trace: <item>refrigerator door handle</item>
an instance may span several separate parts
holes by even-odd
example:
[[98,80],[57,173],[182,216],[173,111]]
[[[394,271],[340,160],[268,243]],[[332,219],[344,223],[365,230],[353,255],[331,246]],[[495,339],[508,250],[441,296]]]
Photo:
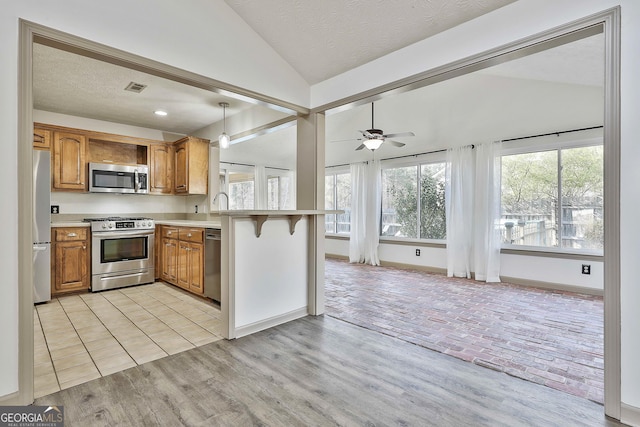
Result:
[[47,249],[47,247],[45,246],[38,246],[34,245],[33,248],[34,251],[46,251]]

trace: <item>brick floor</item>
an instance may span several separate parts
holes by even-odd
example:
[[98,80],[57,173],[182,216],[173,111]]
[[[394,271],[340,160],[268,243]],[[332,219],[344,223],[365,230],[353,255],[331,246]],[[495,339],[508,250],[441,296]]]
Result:
[[326,309],[327,315],[495,370],[603,404],[603,298],[599,297],[562,291],[553,291],[502,283],[487,283],[412,270],[389,267],[376,267],[327,258],[325,275]]

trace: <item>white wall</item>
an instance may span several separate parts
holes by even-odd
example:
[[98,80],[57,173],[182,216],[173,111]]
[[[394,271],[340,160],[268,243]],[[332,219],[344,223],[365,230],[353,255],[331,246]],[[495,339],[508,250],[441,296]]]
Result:
[[307,248],[308,244],[308,218],[302,218],[296,225],[296,232],[292,235],[289,231],[290,221],[285,217],[268,219],[263,225],[259,239],[255,234],[256,227],[253,220],[241,218],[233,220],[234,246],[234,255],[235,324],[236,330],[271,320],[298,311],[307,312],[308,298]]
[[187,0],[179,2],[159,2],[151,0],[95,2],[80,0],[60,0],[53,2],[30,0],[2,1],[0,17],[0,52],[3,68],[0,78],[0,142],[2,149],[0,161],[0,178],[5,184],[1,193],[5,209],[0,210],[0,221],[7,225],[0,251],[0,269],[3,275],[3,284],[0,288],[0,318],[2,347],[0,351],[0,398],[18,390],[18,234],[17,185],[9,183],[17,183],[18,85],[18,39],[20,18],[113,47],[247,89],[300,105],[309,106],[309,85],[221,0]]
[[311,107],[319,106],[387,83],[450,63],[588,16],[616,6],[621,6],[621,147],[622,153],[621,171],[621,230],[621,296],[622,402],[640,410],[640,341],[640,312],[637,308],[637,303],[640,299],[640,288],[637,284],[636,264],[640,258],[640,230],[636,225],[637,213],[640,209],[640,170],[637,166],[637,161],[640,157],[640,146],[637,142],[637,137],[640,133],[640,122],[637,118],[637,113],[640,109],[640,81],[637,72],[640,67],[640,3],[636,0],[520,0],[494,12],[391,54],[329,80],[313,86],[311,90]]

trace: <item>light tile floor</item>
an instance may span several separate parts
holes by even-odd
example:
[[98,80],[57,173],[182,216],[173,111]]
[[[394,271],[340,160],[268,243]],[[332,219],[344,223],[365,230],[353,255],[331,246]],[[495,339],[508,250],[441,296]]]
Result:
[[153,284],[100,292],[67,296],[56,298],[45,304],[37,305],[34,311],[34,344],[35,348],[34,367],[34,394],[36,398],[160,358],[222,339],[219,307],[210,301],[190,294],[173,286],[158,282]]

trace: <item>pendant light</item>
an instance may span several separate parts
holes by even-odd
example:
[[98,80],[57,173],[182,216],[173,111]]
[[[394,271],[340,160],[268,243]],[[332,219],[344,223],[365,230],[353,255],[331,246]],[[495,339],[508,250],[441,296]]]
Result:
[[223,109],[223,131],[220,135],[218,139],[220,148],[225,149],[229,147],[230,143],[230,139],[229,135],[226,134],[226,109],[230,105],[226,102],[220,102],[219,104]]

